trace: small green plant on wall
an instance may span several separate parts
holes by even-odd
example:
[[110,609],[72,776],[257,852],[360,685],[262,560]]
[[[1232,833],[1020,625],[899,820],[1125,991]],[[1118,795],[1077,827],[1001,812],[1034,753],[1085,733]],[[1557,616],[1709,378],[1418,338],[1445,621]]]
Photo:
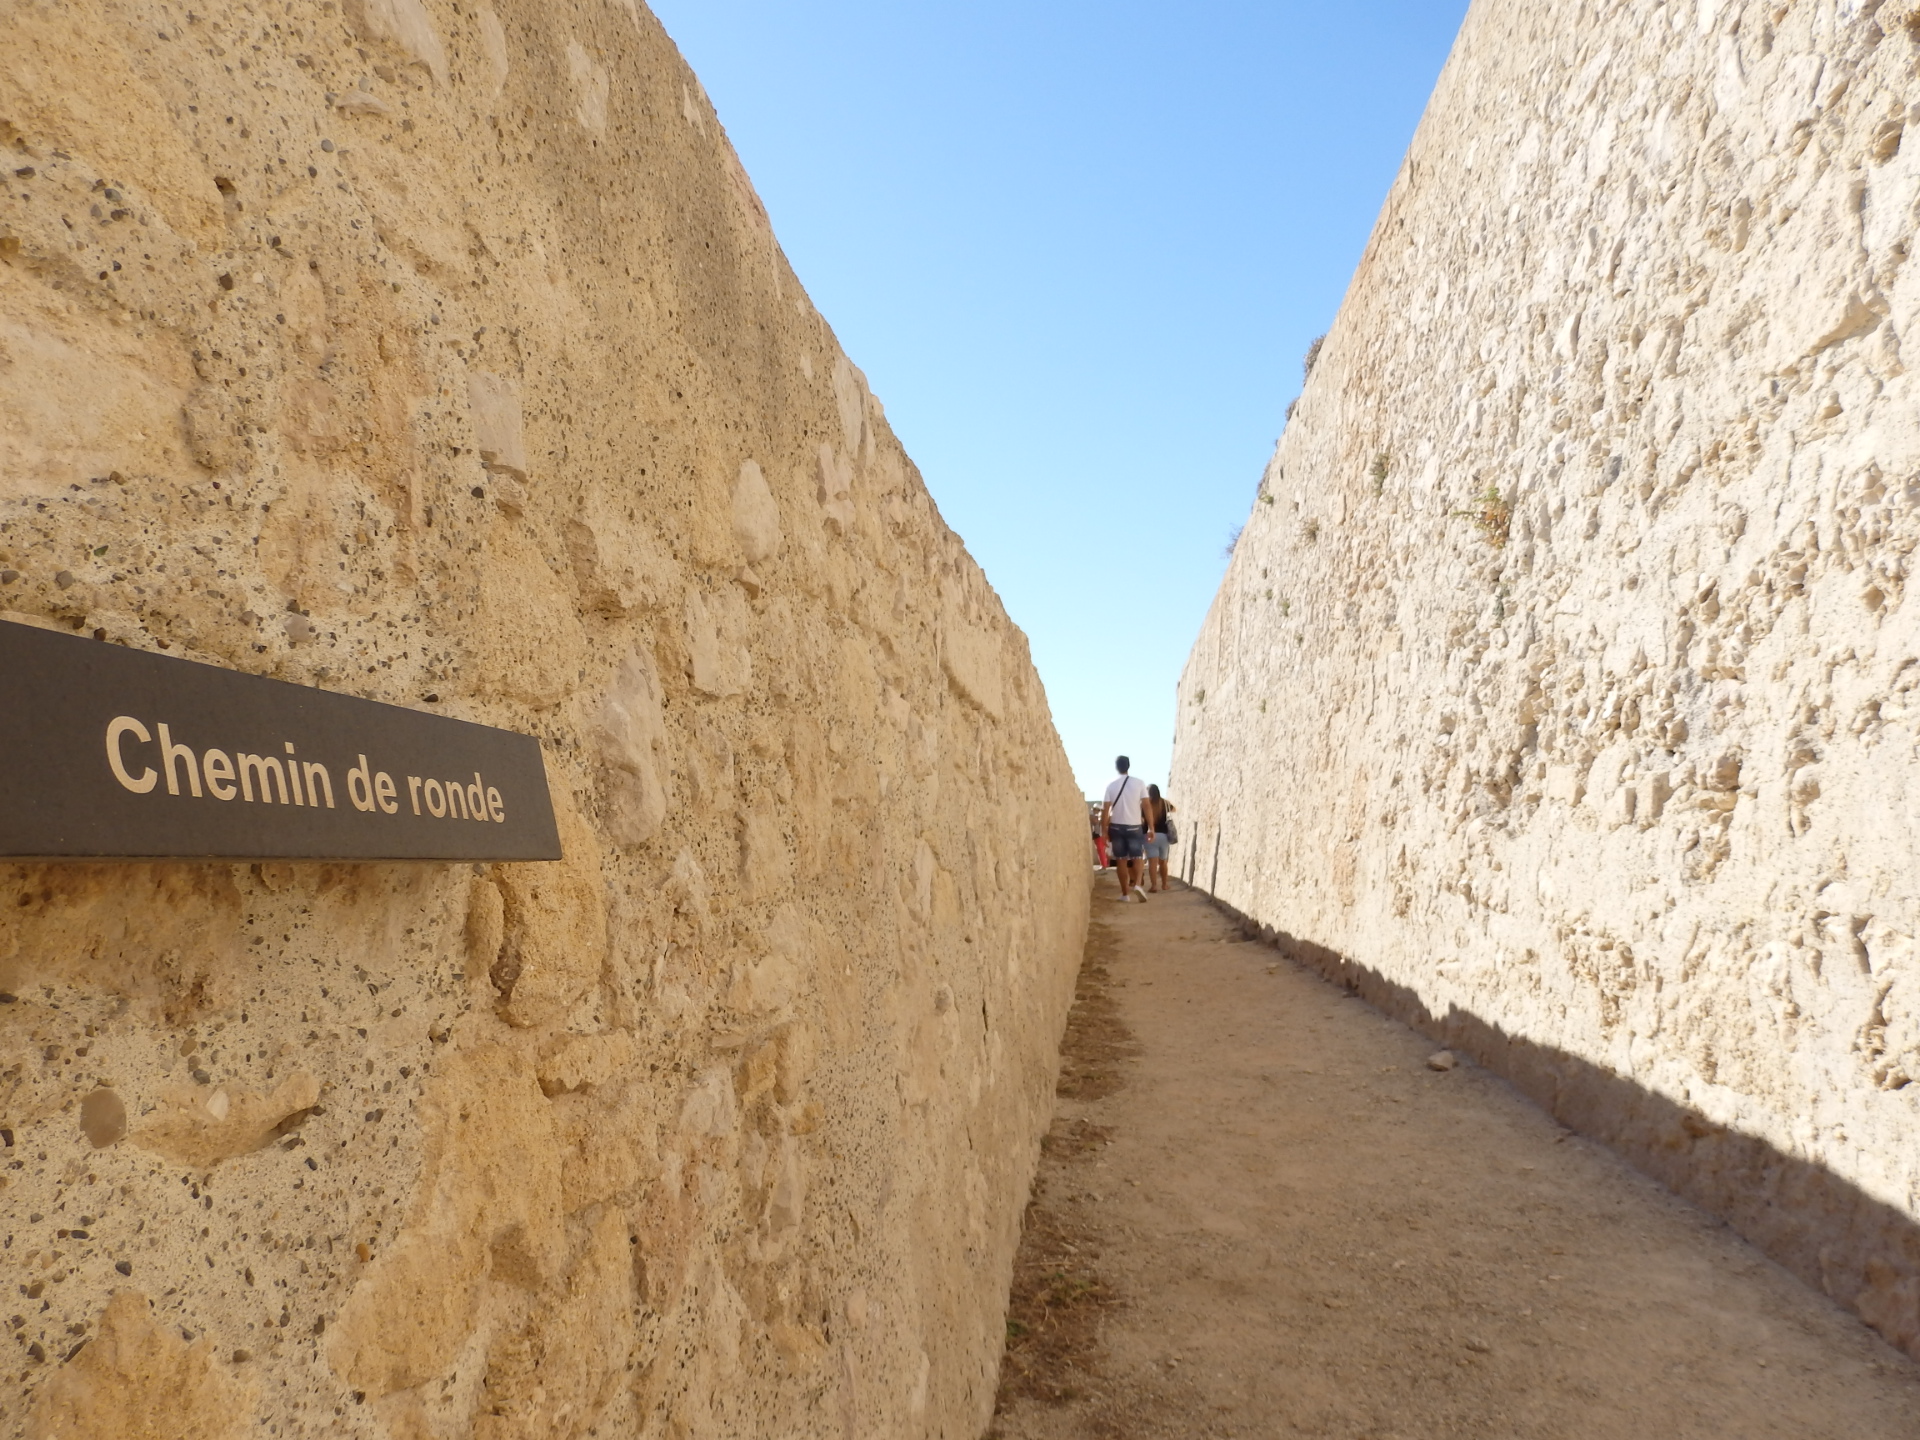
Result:
[[1375,456],[1368,472],[1372,482],[1372,493],[1377,497],[1382,494],[1391,469],[1391,457],[1389,453],[1382,451]]
[[1497,487],[1490,482],[1484,492],[1473,500],[1466,508],[1452,512],[1452,516],[1472,520],[1484,541],[1495,548],[1504,548],[1508,541],[1512,516],[1511,503],[1501,495]]

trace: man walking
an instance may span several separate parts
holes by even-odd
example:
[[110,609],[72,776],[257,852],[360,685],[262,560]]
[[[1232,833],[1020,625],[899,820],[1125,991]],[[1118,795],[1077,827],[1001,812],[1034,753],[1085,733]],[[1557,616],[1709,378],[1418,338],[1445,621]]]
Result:
[[1122,901],[1146,902],[1142,873],[1146,842],[1154,836],[1151,814],[1144,805],[1146,785],[1129,775],[1130,759],[1122,754],[1115,762],[1119,777],[1106,788],[1101,813],[1101,827],[1109,842],[1109,854],[1118,876]]

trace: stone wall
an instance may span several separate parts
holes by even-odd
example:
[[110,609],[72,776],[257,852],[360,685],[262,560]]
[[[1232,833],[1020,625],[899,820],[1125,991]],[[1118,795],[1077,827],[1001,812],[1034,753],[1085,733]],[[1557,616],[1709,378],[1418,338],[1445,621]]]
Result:
[[1270,466],[1181,683],[1172,795],[1187,822],[1184,871],[1259,927],[1509,1073],[1532,1094],[1724,1216],[1900,1344],[1920,1355],[1920,867],[1920,608],[1904,604],[1920,522],[1920,391],[1904,360],[1920,328],[1920,135],[1907,139],[1920,64],[1920,15],[1903,3],[1476,3]]
[[967,1436],[990,1414],[1008,1276],[1086,918],[1086,820],[1026,648],[792,274],[701,87],[636,0],[0,3],[0,613],[96,637],[520,730],[542,737],[567,857],[556,865],[182,864],[6,867],[0,921],[0,1436]]

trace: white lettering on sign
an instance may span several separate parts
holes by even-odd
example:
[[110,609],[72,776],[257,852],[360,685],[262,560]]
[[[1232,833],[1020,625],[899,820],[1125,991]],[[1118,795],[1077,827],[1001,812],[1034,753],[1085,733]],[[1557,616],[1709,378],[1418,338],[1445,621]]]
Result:
[[153,791],[159,777],[151,767],[146,767],[138,777],[131,775],[126,767],[121,748],[122,737],[131,733],[142,743],[150,742],[151,735],[139,720],[126,716],[119,716],[109,723],[106,733],[106,748],[109,765],[120,784],[133,793],[142,794]]
[[[105,747],[108,765],[120,786],[135,794],[155,792],[164,773],[167,795],[296,807],[337,808],[331,774],[324,764],[299,758],[293,742],[282,742],[284,756],[207,748],[199,752],[174,739],[168,723],[158,723],[152,731],[136,717],[118,716],[106,726]],[[429,816],[505,824],[504,797],[476,771],[470,785],[462,780],[406,776],[413,815],[421,815],[423,795]],[[374,770],[365,754],[347,772],[347,796],[354,809],[366,813],[399,814],[399,791],[392,774]],[[145,762],[137,747],[157,744],[159,769]],[[136,774],[129,765],[142,765]]]
[[289,802],[285,773],[277,757],[242,753],[236,755],[243,800],[254,802],[254,782],[257,777],[260,803],[273,803],[273,797],[269,782],[270,778],[277,783],[279,802],[284,805]]
[[357,756],[359,764],[348,771],[348,788],[350,800],[356,810],[371,813],[378,810],[392,815],[397,807],[389,807],[381,798],[382,793],[391,794],[393,789],[392,779],[384,772],[371,772],[366,755]]
[[202,766],[209,791],[218,799],[231,801],[237,793],[237,788],[232,782],[237,778],[232,759],[223,751],[211,748],[202,753]]
[[[324,766],[314,762],[302,762],[302,768],[305,778],[310,805],[318,803],[313,797],[317,794],[323,795],[326,808],[335,808],[330,776]],[[316,792],[315,780],[319,781],[319,787]]]
[[175,767],[176,760],[183,760],[186,776],[193,796],[198,799],[202,794],[199,770],[196,765],[194,751],[183,745],[177,745],[172,741],[168,725],[162,723],[157,726],[161,750],[162,766],[166,774],[168,794],[175,795],[181,794]]

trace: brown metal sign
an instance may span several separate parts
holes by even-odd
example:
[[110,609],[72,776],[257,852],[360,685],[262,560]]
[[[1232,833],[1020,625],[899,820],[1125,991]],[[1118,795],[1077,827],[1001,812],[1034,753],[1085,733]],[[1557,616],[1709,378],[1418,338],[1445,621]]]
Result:
[[8,622],[0,622],[0,857],[54,859],[554,860],[562,857],[539,741],[530,736]]

